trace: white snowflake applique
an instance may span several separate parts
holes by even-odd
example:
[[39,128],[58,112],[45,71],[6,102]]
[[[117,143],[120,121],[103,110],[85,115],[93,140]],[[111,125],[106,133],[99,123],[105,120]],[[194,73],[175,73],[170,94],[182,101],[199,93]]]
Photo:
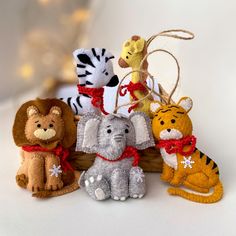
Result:
[[136,178],[137,183],[140,183],[138,182],[142,183],[143,182],[143,178],[146,176],[143,174],[143,170],[141,169],[136,169],[133,173],[135,180]]
[[193,157],[189,156],[187,159],[187,157],[183,157],[184,159],[184,160],[180,162],[183,164],[184,164],[184,168],[188,168],[186,167],[192,168],[192,164],[193,164],[196,162],[190,159]]
[[53,169],[49,169],[49,170],[51,173],[50,177],[51,176],[53,176],[58,177],[61,172],[62,174],[61,165],[56,166],[55,163],[52,168]]

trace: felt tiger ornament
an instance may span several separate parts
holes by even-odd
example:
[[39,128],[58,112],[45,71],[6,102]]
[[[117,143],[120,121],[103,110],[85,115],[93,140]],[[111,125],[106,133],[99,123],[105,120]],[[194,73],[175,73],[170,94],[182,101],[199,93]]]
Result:
[[158,141],[157,146],[160,150],[164,162],[163,167],[163,172],[161,176],[162,180],[169,183],[174,186],[178,186],[183,185],[183,186],[200,193],[208,193],[212,187],[213,189],[213,193],[209,195],[191,193],[176,187],[172,187],[168,189],[169,194],[173,195],[177,195],[189,200],[201,203],[213,203],[219,201],[223,195],[223,187],[219,177],[219,170],[217,164],[206,155],[196,148],[196,139],[192,134],[192,123],[188,113],[192,107],[192,100],[188,97],[184,97],[176,104],[162,104],[158,101],[152,102],[150,108],[154,116],[152,123],[152,128],[155,139]]
[[74,51],[73,54],[76,65],[76,73],[78,77],[79,83],[77,86],[79,94],[76,96],[59,98],[68,104],[72,109],[75,115],[82,115],[88,112],[91,112],[107,114],[107,113],[104,109],[103,100],[104,90],[104,86],[111,87],[115,87],[119,82],[118,76],[114,74],[112,61],[110,60],[114,58],[114,56],[104,48],[96,48],[86,49],[82,48]]

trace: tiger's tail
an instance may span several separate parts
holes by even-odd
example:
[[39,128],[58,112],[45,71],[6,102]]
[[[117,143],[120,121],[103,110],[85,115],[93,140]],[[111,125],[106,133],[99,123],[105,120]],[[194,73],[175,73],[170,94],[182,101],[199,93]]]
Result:
[[175,195],[180,196],[183,198],[188,199],[188,200],[200,203],[214,203],[218,201],[222,198],[223,194],[223,186],[221,182],[219,181],[214,187],[213,192],[211,195],[207,196],[200,195],[198,194],[190,193],[186,191],[179,188],[170,188],[168,189],[168,193],[171,195]]

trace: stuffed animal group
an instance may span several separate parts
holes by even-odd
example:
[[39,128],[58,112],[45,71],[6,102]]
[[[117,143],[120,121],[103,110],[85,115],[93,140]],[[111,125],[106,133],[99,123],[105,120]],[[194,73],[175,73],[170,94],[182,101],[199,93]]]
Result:
[[[128,198],[143,198],[146,192],[145,175],[139,165],[140,156],[137,151],[155,146],[159,149],[164,161],[161,179],[173,186],[167,190],[172,195],[177,195],[189,200],[201,203],[211,203],[219,201],[223,195],[223,187],[219,177],[219,169],[216,163],[196,147],[196,138],[192,133],[192,123],[188,114],[192,107],[192,100],[185,96],[176,104],[171,101],[171,94],[167,103],[164,99],[155,101],[153,97],[148,95],[149,90],[145,82],[147,75],[137,70],[147,71],[148,67],[147,56],[147,49],[149,42],[138,36],[134,36],[124,43],[119,63],[120,67],[131,67],[135,71],[132,75],[132,81],[127,85],[119,86],[118,91],[122,97],[129,91],[131,100],[137,102],[129,107],[130,117],[117,113],[108,114],[105,110],[103,98],[105,86],[114,87],[119,83],[118,77],[114,73],[111,59],[115,58],[104,48],[76,49],[73,54],[76,65],[76,73],[79,79],[77,96],[58,99],[37,99],[24,103],[19,109],[16,115],[13,127],[13,135],[16,145],[20,147],[21,151],[22,162],[16,176],[16,181],[19,186],[32,192],[34,197],[44,198],[63,195],[82,187],[92,199],[100,201],[110,198],[119,201],[124,201]],[[96,157],[92,166],[81,174],[73,169],[69,161],[70,154],[69,149],[74,145],[76,150],[88,153],[96,153]],[[192,193],[182,189],[181,186],[196,192]],[[204,196],[212,187],[214,192]],[[79,121],[75,124],[75,118],[79,114]]]

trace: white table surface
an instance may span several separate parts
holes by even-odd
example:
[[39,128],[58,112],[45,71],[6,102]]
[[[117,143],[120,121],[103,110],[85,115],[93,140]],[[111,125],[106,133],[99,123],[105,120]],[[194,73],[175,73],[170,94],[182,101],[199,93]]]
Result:
[[236,190],[234,165],[235,161],[221,166],[222,179],[225,187],[225,195],[222,201],[215,204],[209,205],[200,204],[191,202],[178,197],[171,197],[166,192],[168,185],[161,182],[159,178],[159,173],[147,174],[147,195],[142,199],[130,199],[125,202],[117,202],[112,200],[108,200],[104,202],[97,202],[93,200],[81,189],[70,194],[55,198],[44,200],[40,200],[32,198],[29,192],[18,187],[15,182],[15,175],[20,163],[20,158],[18,154],[18,150],[15,146],[12,139],[11,130],[15,109],[11,102],[0,105],[0,128],[1,150],[3,150],[1,157],[2,161],[0,171],[0,235],[22,235],[26,236],[47,235],[97,235],[161,235],[220,235],[230,236],[236,235],[235,225],[236,213]]

